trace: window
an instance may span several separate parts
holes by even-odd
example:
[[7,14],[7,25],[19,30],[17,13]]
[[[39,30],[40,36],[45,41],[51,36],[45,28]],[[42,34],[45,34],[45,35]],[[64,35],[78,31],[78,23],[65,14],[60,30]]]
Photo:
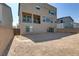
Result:
[[63,23],[63,21],[62,19],[60,23]]
[[45,22],[45,19],[43,19],[43,22]]
[[30,32],[30,27],[28,26],[26,26],[26,32]]
[[26,16],[24,14],[23,18],[23,22],[30,23],[32,22],[32,17],[30,15]]
[[43,22],[52,23],[54,22],[49,18],[45,16],[43,16]]
[[34,19],[34,23],[40,24],[40,16],[36,15],[33,15]]
[[34,7],[38,10],[40,10],[40,6],[38,6]]
[[53,23],[53,21],[50,22]]
[[26,16],[23,16],[23,22],[26,22]]
[[50,20],[47,16],[46,21],[46,22],[50,23]]
[[32,16],[26,16],[26,22],[31,23],[31,19],[32,21],[31,17]]
[[52,10],[49,10],[49,14],[52,15],[56,15],[56,11]]
[[22,12],[23,21],[22,19],[22,21],[26,23],[32,23],[32,14],[24,12]]

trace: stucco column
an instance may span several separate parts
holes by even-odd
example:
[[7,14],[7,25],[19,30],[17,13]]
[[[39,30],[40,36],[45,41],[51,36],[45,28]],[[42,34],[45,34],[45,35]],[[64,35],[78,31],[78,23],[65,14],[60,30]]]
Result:
[[33,17],[33,13],[32,16],[32,24],[30,26],[30,32],[33,32],[33,19],[34,21]]
[[33,19],[34,21],[33,17],[33,13],[32,16],[32,25],[33,23]]

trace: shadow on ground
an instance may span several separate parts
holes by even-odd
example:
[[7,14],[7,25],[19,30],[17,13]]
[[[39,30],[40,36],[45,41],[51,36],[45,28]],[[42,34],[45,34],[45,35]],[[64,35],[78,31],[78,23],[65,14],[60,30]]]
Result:
[[67,36],[74,35],[73,33],[43,33],[39,34],[27,34],[22,36],[29,38],[27,39],[30,39],[34,42],[36,43],[41,42],[53,40],[56,40]]

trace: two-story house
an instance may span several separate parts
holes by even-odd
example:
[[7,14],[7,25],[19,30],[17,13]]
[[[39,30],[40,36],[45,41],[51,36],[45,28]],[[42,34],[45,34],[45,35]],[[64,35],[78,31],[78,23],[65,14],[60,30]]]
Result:
[[73,28],[74,19],[73,21],[72,17],[68,16],[64,17],[58,18],[56,22],[57,22],[57,28]]
[[19,19],[20,33],[21,34],[35,33],[49,32],[55,32],[56,30],[56,23],[55,22],[57,18],[57,8],[46,3],[20,3],[19,6],[19,10],[18,15],[19,13]]

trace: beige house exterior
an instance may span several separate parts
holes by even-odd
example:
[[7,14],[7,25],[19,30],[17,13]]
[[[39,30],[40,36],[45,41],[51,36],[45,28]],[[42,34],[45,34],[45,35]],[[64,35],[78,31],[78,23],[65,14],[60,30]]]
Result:
[[56,30],[56,23],[55,22],[57,18],[57,8],[46,3],[20,3],[19,6],[19,19],[20,33],[21,34],[35,33],[49,32],[55,32]]
[[12,13],[11,8],[7,5],[3,3],[0,3],[0,55],[4,55],[4,53],[10,41],[12,41],[14,35],[13,34],[12,23],[13,19],[12,18]]
[[0,26],[9,27],[7,28],[12,28],[12,21],[13,23],[12,17],[12,13],[11,8],[7,5],[3,3],[0,3]]

